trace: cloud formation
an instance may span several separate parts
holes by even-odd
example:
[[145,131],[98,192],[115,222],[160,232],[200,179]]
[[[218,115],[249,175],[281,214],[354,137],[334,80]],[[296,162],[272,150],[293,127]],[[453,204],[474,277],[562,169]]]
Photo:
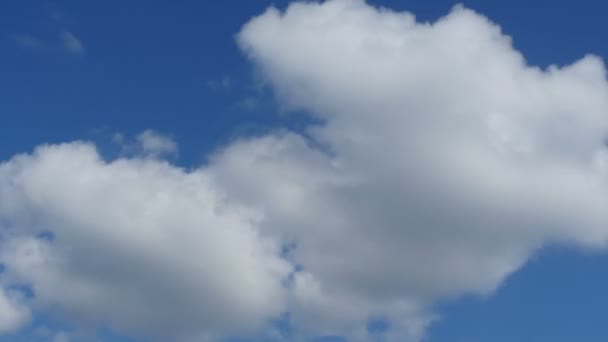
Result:
[[39,147],[34,154],[18,156],[0,167],[0,217],[3,223],[0,259],[7,269],[2,275],[5,283],[31,287],[37,310],[55,309],[57,314],[93,324],[105,323],[120,331],[159,338],[186,338],[253,330],[268,317],[280,314],[284,309],[281,282],[289,270],[288,263],[279,257],[280,247],[272,237],[264,236],[256,229],[256,212],[230,204],[203,171],[187,173],[162,161],[145,158],[120,159],[109,163],[102,161],[91,144],[76,143]]
[[[603,62],[592,54],[566,67],[550,66],[546,71],[529,65],[498,27],[481,15],[459,6],[433,24],[417,23],[412,14],[373,8],[360,0],[336,0],[323,3],[295,3],[282,13],[272,8],[246,25],[239,36],[240,45],[262,72],[285,105],[310,112],[325,123],[308,131],[313,141],[329,151],[326,162],[304,162],[324,158],[321,153],[304,147],[295,152],[292,139],[279,138],[271,146],[284,146],[267,156],[270,147],[258,147],[262,153],[251,152],[251,143],[242,148],[232,147],[230,160],[238,160],[248,176],[228,180],[237,199],[253,194],[251,203],[263,202],[269,211],[267,227],[298,241],[293,257],[305,267],[295,280],[294,297],[302,296],[302,319],[312,321],[311,330],[328,321],[331,328],[350,315],[358,323],[375,314],[407,322],[409,308],[422,308],[439,299],[467,293],[489,294],[512,272],[520,268],[535,250],[547,243],[567,243],[604,248],[608,237],[608,174],[605,167],[608,154],[604,142],[608,134],[608,90]],[[346,319],[343,331],[349,331],[351,321]],[[272,192],[290,189],[289,196]],[[242,194],[249,186],[256,189]]]
[[86,54],[86,48],[80,39],[73,33],[65,29],[64,31],[60,32],[55,39],[43,39],[32,34],[20,33],[13,34],[12,38],[17,45],[23,48],[34,50],[49,51],[57,51],[76,56],[82,56]]
[[31,314],[29,308],[24,304],[20,294],[18,291],[11,291],[0,287],[0,335],[8,332],[12,332],[21,328],[29,321]]
[[65,51],[71,54],[78,55],[83,55],[87,52],[83,44],[79,38],[75,36],[72,32],[67,31],[63,31],[60,35],[60,40],[61,44],[60,45]]
[[161,134],[152,130],[145,130],[136,137],[137,142],[143,154],[149,155],[157,157],[166,156],[173,156],[177,154],[178,150],[177,145],[173,139],[167,136]]
[[321,3],[293,3],[284,13],[272,8],[244,25],[237,42],[277,94],[283,106],[308,112],[322,122],[301,133],[280,131],[253,138],[244,138],[218,150],[207,165],[187,171],[144,152],[168,150],[144,132],[139,138],[144,153],[111,161],[102,161],[92,144],[80,142],[40,147],[33,153],[16,156],[0,165],[0,205],[2,286],[30,286],[34,295],[29,304],[34,310],[56,310],[65,316],[96,324],[106,323],[115,330],[157,338],[198,338],[254,331],[284,312],[290,312],[291,323],[301,335],[331,334],[348,336],[353,341],[369,339],[367,321],[383,317],[389,321],[388,341],[416,341],[436,315],[430,308],[439,300],[466,294],[489,295],[543,245],[554,243],[603,249],[608,241],[608,153],[605,143],[608,132],[608,85],[603,61],[591,54],[568,66],[543,69],[530,66],[496,25],[474,12],[459,6],[433,24],[417,22],[412,14],[375,8],[359,0],[334,0]]

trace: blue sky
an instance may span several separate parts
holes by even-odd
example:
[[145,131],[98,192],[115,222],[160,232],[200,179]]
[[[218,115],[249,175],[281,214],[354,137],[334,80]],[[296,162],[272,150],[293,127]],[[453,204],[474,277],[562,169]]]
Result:
[[[146,146],[135,147],[138,134],[146,130],[158,132],[178,145],[178,151],[169,151],[168,163],[184,169],[195,169],[210,162],[209,156],[243,137],[262,136],[281,128],[304,134],[311,123],[318,123],[317,107],[297,104],[293,108],[281,96],[280,82],[256,66],[270,61],[258,61],[237,45],[236,37],[246,23],[272,5],[284,10],[289,1],[174,1],[118,2],[8,0],[0,3],[0,86],[2,90],[0,136],[0,160],[5,161],[20,153],[30,153],[36,146],[81,140],[94,142],[104,159],[139,157]],[[513,273],[487,294],[460,292],[433,301],[432,308],[441,317],[426,328],[423,340],[430,342],[573,341],[606,341],[608,332],[603,321],[608,314],[606,295],[608,255],[604,249],[581,248],[549,238]],[[514,49],[520,51],[531,66],[568,65],[591,53],[604,59],[608,58],[605,35],[608,25],[604,17],[607,6],[599,1],[416,1],[371,1],[367,4],[414,13],[418,21],[434,21],[448,13],[455,4],[461,3],[499,25],[504,33],[512,37]],[[21,331],[0,337],[0,341],[50,340],[63,330],[73,335],[84,330],[94,331],[102,341],[145,341],[147,337],[138,337],[105,320],[80,322],[73,314],[45,309],[34,309],[32,321]],[[373,325],[380,333],[369,338],[392,341],[382,333],[394,326],[380,317]],[[268,324],[290,338],[289,331],[300,328],[285,320]],[[310,336],[306,337],[316,341],[343,340],[338,337]],[[270,337],[252,336],[237,341],[272,341]],[[327,335],[320,328],[318,335]],[[256,335],[268,335],[266,330]]]

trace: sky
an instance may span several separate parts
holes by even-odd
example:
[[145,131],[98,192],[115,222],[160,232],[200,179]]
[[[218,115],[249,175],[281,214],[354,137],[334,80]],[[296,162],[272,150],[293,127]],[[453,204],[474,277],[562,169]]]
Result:
[[318,3],[262,0],[105,2],[8,0],[0,6],[0,341],[363,341],[466,342],[606,340],[608,240],[608,95],[605,5],[598,1],[505,1],[331,0]]

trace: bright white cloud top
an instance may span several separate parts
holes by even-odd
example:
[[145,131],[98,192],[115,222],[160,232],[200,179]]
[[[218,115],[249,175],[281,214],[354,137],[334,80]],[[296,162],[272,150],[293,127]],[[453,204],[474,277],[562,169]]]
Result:
[[[283,312],[291,312],[294,326],[302,334],[339,334],[355,340],[367,340],[366,321],[377,316],[391,320],[390,341],[417,340],[435,314],[429,307],[438,300],[465,294],[490,294],[540,247],[550,242],[602,249],[608,241],[608,85],[602,60],[588,55],[570,66],[542,69],[530,66],[496,25],[477,13],[458,7],[435,23],[417,23],[412,14],[374,8],[359,0],[335,0],[322,3],[294,3],[283,14],[274,8],[248,22],[238,36],[239,44],[275,91],[282,104],[311,113],[324,123],[310,127],[306,134],[284,131],[238,141],[219,150],[207,165],[188,172],[152,156],[177,150],[170,140],[157,135],[140,135],[144,155],[110,161],[101,160],[92,144],[79,142],[39,147],[34,153],[16,156],[0,165],[0,223],[2,227],[1,262],[5,265],[0,296],[0,332],[19,327],[31,310],[52,310],[86,324],[106,323],[118,331],[156,337],[187,338],[252,332]],[[31,286],[34,296],[7,295],[18,285]]]

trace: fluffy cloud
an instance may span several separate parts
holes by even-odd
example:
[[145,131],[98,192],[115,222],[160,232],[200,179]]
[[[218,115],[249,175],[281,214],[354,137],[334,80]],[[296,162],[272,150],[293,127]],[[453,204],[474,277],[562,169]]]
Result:
[[191,337],[201,333],[214,334],[251,331],[263,323],[265,319],[279,314],[284,310],[282,281],[289,270],[287,263],[279,258],[279,247],[273,238],[262,235],[255,227],[257,215],[254,211],[230,205],[203,171],[188,173],[155,159],[121,159],[108,163],[101,160],[91,145],[77,142],[63,145],[39,147],[33,155],[18,156],[0,166],[0,216],[4,227],[0,258],[5,266],[7,283],[30,286],[35,296],[35,307],[41,310],[52,309],[69,319],[95,324],[105,324],[124,332],[159,337]]
[[249,204],[262,203],[268,214],[263,226],[296,242],[292,257],[304,268],[296,277],[292,295],[297,307],[295,316],[314,331],[324,324],[331,330],[343,323],[344,331],[352,331],[351,324],[376,315],[419,326],[426,307],[436,300],[465,293],[489,294],[512,272],[521,267],[536,249],[547,243],[567,243],[604,248],[608,237],[608,184],[606,140],[608,133],[608,87],[601,59],[588,55],[570,66],[542,69],[530,66],[496,25],[470,10],[459,7],[433,24],[417,23],[411,14],[377,9],[357,0],[337,0],[320,3],[296,3],[282,13],[273,8],[246,24],[239,36],[240,45],[265,76],[285,106],[310,112],[324,123],[309,130],[310,145],[288,136],[268,138],[231,147],[225,158],[245,172],[221,173],[234,198],[249,200]]
[[146,136],[139,137],[143,155],[109,161],[101,160],[91,143],[78,143],[39,147],[33,154],[17,156],[0,165],[0,224],[2,228],[1,262],[6,266],[2,285],[31,286],[34,297],[30,305],[37,310],[56,310],[66,317],[146,336],[176,338],[252,331],[287,310],[295,328],[301,334],[342,334],[354,340],[367,340],[366,322],[382,317],[390,321],[389,341],[417,340],[435,315],[430,309],[435,301],[464,294],[490,295],[504,279],[523,265],[537,249],[550,242],[602,249],[608,241],[608,154],[605,143],[608,132],[608,85],[601,59],[588,55],[570,66],[541,69],[528,65],[499,28],[482,16],[460,6],[433,24],[417,23],[412,14],[374,8],[359,0],[335,0],[322,3],[294,3],[283,13],[273,8],[248,22],[238,36],[239,44],[287,107],[306,111],[323,122],[299,133],[281,131],[255,138],[241,139],[215,152],[208,165],[187,172],[146,152]]

